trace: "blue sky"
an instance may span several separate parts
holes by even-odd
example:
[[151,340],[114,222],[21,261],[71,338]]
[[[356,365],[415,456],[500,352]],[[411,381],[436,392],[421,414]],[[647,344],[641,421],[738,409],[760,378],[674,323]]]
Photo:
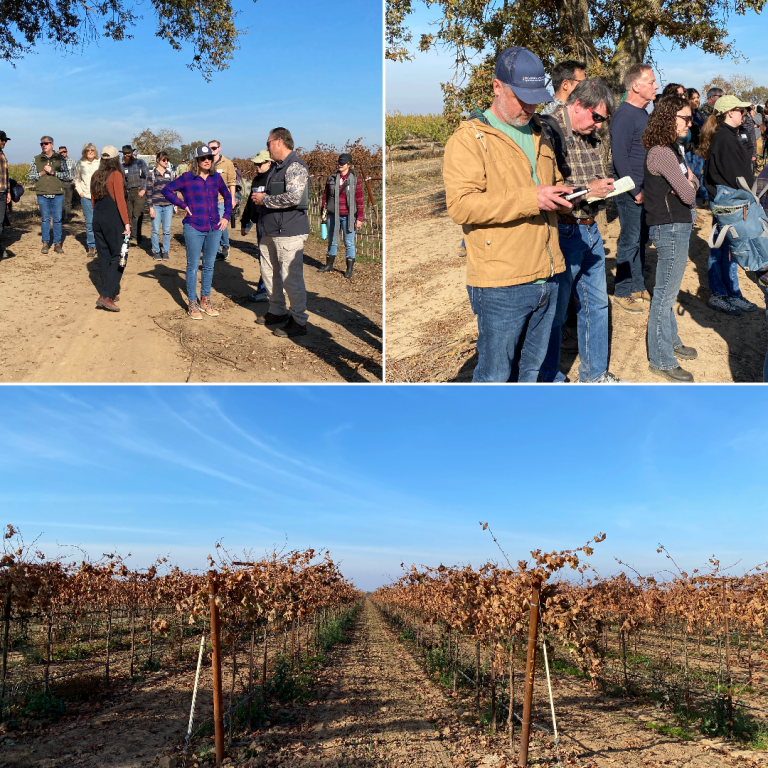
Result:
[[146,17],[134,29],[134,39],[117,43],[105,40],[87,46],[82,53],[64,56],[49,46],[42,45],[15,68],[0,62],[3,102],[0,127],[12,138],[5,151],[11,162],[28,162],[39,149],[39,136],[48,133],[78,156],[85,141],[121,146],[146,127],[176,129],[185,141],[220,139],[225,156],[247,157],[263,148],[269,129],[281,125],[290,129],[298,146],[312,148],[317,141],[338,145],[363,136],[365,145],[382,144],[383,13],[381,0],[335,0],[334,4],[309,0],[257,0],[235,0],[234,7],[242,12],[235,22],[247,30],[229,70],[214,75],[210,84],[186,67],[192,56],[190,48],[177,52],[154,36],[156,26],[148,3],[136,9]]
[[[669,82],[682,82],[685,86],[699,89],[716,74],[727,76],[738,73],[751,76],[758,85],[768,86],[768,55],[765,44],[768,33],[768,17],[749,11],[743,16],[732,15],[729,26],[729,36],[737,42],[736,46],[750,61],[736,64],[731,60],[705,54],[697,48],[674,49],[668,40],[658,39],[653,42],[654,58],[658,65],[659,82],[663,85]],[[448,51],[434,51],[424,54],[417,52],[418,41],[422,33],[436,32],[436,27],[429,23],[439,18],[439,8],[428,9],[424,4],[415,0],[414,4],[415,12],[410,18],[413,40],[409,48],[415,56],[414,61],[404,63],[386,62],[386,109],[421,114],[442,112],[443,104],[440,83],[449,81],[453,75],[454,56]]]
[[539,547],[546,550],[578,546],[600,531],[608,535],[591,560],[602,575],[618,571],[615,556],[648,574],[669,564],[655,549],[661,541],[688,570],[705,564],[710,555],[751,568],[766,558],[765,456],[768,449],[768,432],[764,425],[765,390],[759,387],[631,387],[560,390],[502,387],[3,387],[0,408],[0,502],[4,524],[13,523],[51,555],[58,544],[81,545],[92,557],[117,550],[142,567],[163,554],[184,568],[204,569],[218,539],[237,556],[247,549],[258,555],[276,546],[329,548],[347,576],[368,590],[400,574],[400,564],[480,563],[501,555],[477,522],[488,521],[513,562]]

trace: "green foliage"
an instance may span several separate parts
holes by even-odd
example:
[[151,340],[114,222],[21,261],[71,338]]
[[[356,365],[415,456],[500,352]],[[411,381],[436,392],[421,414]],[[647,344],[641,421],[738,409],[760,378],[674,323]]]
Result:
[[24,710],[25,714],[32,717],[56,719],[64,714],[67,709],[67,704],[52,692],[39,691],[31,696]]
[[332,648],[333,646],[347,642],[346,633],[351,627],[354,621],[359,608],[358,606],[346,612],[339,617],[328,622],[321,628],[318,637],[318,644],[319,648],[326,651]]
[[552,670],[583,679],[590,679],[589,675],[582,670],[572,666],[564,661],[556,659],[551,664]]
[[403,114],[398,111],[391,111],[386,114],[385,131],[385,142],[388,147],[394,146],[402,141],[406,134],[410,133],[417,137],[429,139],[443,143],[447,141],[454,129],[443,115],[435,114],[418,115],[414,114]]
[[55,660],[77,660],[87,658],[91,652],[90,648],[78,642],[71,645],[67,645],[56,647],[52,649],[52,658]]
[[645,724],[647,728],[652,729],[665,734],[671,736],[687,741],[693,740],[694,736],[687,728],[680,726],[671,726],[662,724],[652,723],[649,722]]
[[28,175],[29,167],[29,163],[17,163],[8,165],[8,173],[9,179],[13,179],[18,182],[25,184],[29,183]]
[[161,667],[161,662],[157,659],[148,658],[139,666],[140,670],[147,672],[154,672],[158,671]]
[[42,649],[38,646],[28,645],[20,648],[19,650],[26,664],[35,665],[43,663],[45,659],[45,656]]
[[[54,13],[48,0],[4,0],[0,8],[0,59],[14,65],[44,40],[64,53],[79,51],[92,41],[102,38],[120,41],[132,38],[131,31],[145,6],[128,0],[94,0],[86,4],[71,0],[57,0]],[[156,25],[155,35],[165,41],[176,51],[181,51],[183,45],[193,46],[193,56],[187,68],[199,71],[206,80],[210,80],[213,72],[227,69],[237,47],[240,31],[234,26],[236,13],[230,0],[208,0],[203,4],[190,0],[154,0],[150,6]]]

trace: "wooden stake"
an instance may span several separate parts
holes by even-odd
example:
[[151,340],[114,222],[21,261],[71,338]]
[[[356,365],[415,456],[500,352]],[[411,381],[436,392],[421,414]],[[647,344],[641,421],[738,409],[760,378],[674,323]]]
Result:
[[535,657],[537,641],[539,613],[540,583],[535,581],[531,588],[529,629],[527,653],[526,670],[520,749],[518,764],[521,768],[526,768],[528,763],[528,754],[530,735],[535,665]]
[[216,575],[215,571],[208,571],[208,581],[212,658],[214,718],[216,763],[221,766],[224,754],[223,694],[222,689],[221,648],[219,614],[216,602],[217,587],[215,579]]

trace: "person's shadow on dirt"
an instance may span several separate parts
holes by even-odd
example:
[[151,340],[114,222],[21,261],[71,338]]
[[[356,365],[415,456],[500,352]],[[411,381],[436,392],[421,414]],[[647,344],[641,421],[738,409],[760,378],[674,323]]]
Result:
[[[147,260],[153,263],[151,267],[137,273],[141,277],[156,280],[161,288],[167,291],[177,306],[186,311],[188,305],[186,297],[186,265],[180,268],[171,266],[170,262],[154,261],[151,256],[147,256],[138,249],[133,249],[140,252],[135,253],[136,259]],[[128,269],[131,265],[131,254],[129,250]]]

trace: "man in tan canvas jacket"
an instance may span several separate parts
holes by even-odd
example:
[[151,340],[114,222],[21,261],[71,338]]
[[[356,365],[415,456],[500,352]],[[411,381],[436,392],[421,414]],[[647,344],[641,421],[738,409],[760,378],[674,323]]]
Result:
[[443,170],[448,214],[463,228],[467,251],[467,285],[472,308],[478,319],[478,362],[472,379],[477,382],[535,382],[547,350],[558,293],[558,276],[566,269],[558,242],[557,213],[573,209],[564,196],[574,188],[561,186],[562,178],[557,167],[554,151],[535,113],[536,105],[553,100],[545,88],[544,67],[539,58],[525,48],[515,47],[500,52],[493,79],[494,100],[490,110],[473,112],[469,120],[462,121],[446,146]]

